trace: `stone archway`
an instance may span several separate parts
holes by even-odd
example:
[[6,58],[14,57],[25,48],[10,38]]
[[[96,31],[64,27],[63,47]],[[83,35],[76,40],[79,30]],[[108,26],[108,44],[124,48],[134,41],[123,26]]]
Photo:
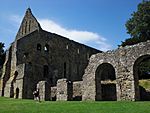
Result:
[[[148,42],[144,42],[131,46],[121,47],[117,49],[112,51],[108,51],[103,53],[99,53],[91,56],[89,63],[87,67],[83,76],[83,90],[82,100],[102,100],[102,90],[95,86],[99,86],[101,88],[101,79],[96,77],[97,69],[100,68],[99,66],[104,63],[108,63],[112,65],[114,67],[116,76],[116,84],[117,100],[131,100],[133,101],[138,100],[140,99],[140,95],[138,81],[138,74],[136,74],[137,68],[136,70],[136,66],[138,66],[139,62],[143,61],[145,59],[149,58],[150,52],[150,41],[146,41]],[[102,74],[98,74],[98,76],[100,75]],[[148,54],[148,58],[147,56]]]
[[[150,73],[149,76],[146,77],[142,75],[141,71],[141,68],[144,68],[142,67],[141,66],[143,62],[147,62],[150,61],[150,55],[142,55],[144,56],[140,56],[139,59],[138,57],[134,63],[133,68],[134,81],[135,89],[135,100],[150,100],[150,90],[149,86],[148,88],[146,84],[149,83],[150,79]],[[146,67],[148,68],[149,72],[147,71],[144,72],[148,73],[150,72],[150,66]]]
[[[82,96],[82,100],[117,100],[118,96],[116,92],[117,90],[118,92],[118,87],[115,80],[115,85],[112,83],[114,82],[113,80],[117,78],[117,66],[115,62],[115,58],[113,52],[108,52],[110,53],[101,53],[94,55],[90,58],[89,65],[87,67],[83,76],[83,81]],[[115,86],[113,91],[115,92],[115,96],[114,97],[112,96],[114,93],[113,94],[109,94],[107,88],[109,89],[113,89],[112,86]],[[103,71],[104,73],[104,75],[108,75],[107,77],[101,76],[103,75]],[[112,75],[111,77],[112,73],[114,73],[113,76]],[[102,77],[102,80],[101,78]]]
[[116,76],[114,67],[111,64],[107,63],[104,63],[100,64],[97,68],[95,73],[96,87],[96,100],[100,100],[109,101],[117,100],[116,85]]

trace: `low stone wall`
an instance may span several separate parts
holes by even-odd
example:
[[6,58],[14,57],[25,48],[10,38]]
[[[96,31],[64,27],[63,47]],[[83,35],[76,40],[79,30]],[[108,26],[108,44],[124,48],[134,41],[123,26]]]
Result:
[[50,100],[50,93],[51,95],[50,90],[50,85],[45,81],[40,81],[37,85],[37,87],[39,90],[40,99],[43,100]]
[[49,100],[56,101],[57,88],[56,85],[55,87],[51,87],[51,99]]
[[77,101],[81,101],[82,99],[82,81],[75,81],[77,82],[73,82],[73,100]]
[[57,94],[56,98],[57,96],[57,101],[60,100],[67,101],[68,100],[72,100],[72,84],[67,81],[67,79],[59,79],[57,82]]

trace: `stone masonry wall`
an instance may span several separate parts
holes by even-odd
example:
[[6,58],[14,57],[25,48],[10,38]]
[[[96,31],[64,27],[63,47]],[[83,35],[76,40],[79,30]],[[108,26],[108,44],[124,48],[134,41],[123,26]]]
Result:
[[57,97],[56,95],[57,101],[59,100],[62,100],[67,101],[68,99],[68,86],[67,79],[59,79],[57,82]]
[[[131,46],[121,47],[117,49],[112,51],[108,51],[104,53],[100,53],[93,55],[92,56],[90,59],[89,64],[86,69],[83,78],[83,94],[82,99],[85,100],[96,100],[96,87],[95,82],[97,78],[96,77],[96,71],[98,67],[99,66],[104,63],[106,63],[110,64],[114,67],[116,75],[116,84],[117,96],[117,100],[138,100],[139,98],[139,93],[138,78],[135,74],[134,76],[134,65],[136,60],[141,57],[145,55],[150,55],[150,41],[148,41],[146,42],[140,43],[136,45]],[[100,90],[100,95],[102,95]]]
[[71,99],[72,97],[72,93],[71,95],[72,90],[72,86],[71,85],[67,80],[68,79],[59,79],[57,82],[57,97],[56,95],[57,101],[61,100],[65,101],[69,100],[73,100]]
[[51,94],[50,88],[50,84],[45,81],[40,81],[37,85],[37,89],[39,89],[40,100],[50,100],[51,96],[50,94]]
[[[29,99],[33,98],[33,97],[32,93],[35,88],[37,83],[40,81],[46,81],[51,84],[52,87],[57,85],[56,84],[58,79],[66,78],[70,81],[78,81],[82,80],[82,77],[84,73],[84,71],[88,63],[89,59],[90,56],[101,51],[95,49],[79,43],[62,36],[42,30],[39,23],[33,15],[30,8],[28,8],[26,12],[15,40],[11,45],[11,49],[9,52],[11,53],[9,58],[7,64],[10,64],[10,68],[6,70],[3,73],[9,72],[11,74],[3,74],[4,76],[3,77],[8,79],[3,81],[6,83],[3,88],[5,91],[3,92],[7,92],[5,96],[9,96],[11,91],[12,93],[14,89],[10,90],[10,87],[13,87],[12,81],[14,78],[14,74],[17,69],[18,64],[19,65],[24,64],[26,65],[24,71],[25,69],[22,86],[23,84],[23,93],[22,98],[29,98]],[[20,74],[19,72],[18,75]]]
[[57,87],[55,86],[53,87],[51,87],[51,99],[52,101],[56,101],[57,89]]
[[10,74],[11,70],[10,71],[11,65],[11,46],[7,51],[6,49],[6,54],[5,61],[3,65],[3,68],[2,73],[3,71],[1,78],[1,80],[0,84],[1,82],[0,89],[0,95],[3,96],[4,96],[4,89],[6,85],[6,83],[9,79],[10,78]]
[[82,81],[75,81],[77,82],[73,82],[73,100],[79,100],[77,101],[82,100]]
[[[17,65],[22,63],[31,64],[33,69],[33,76],[38,76],[38,78],[44,79],[50,83],[54,86],[56,85],[57,80],[63,78],[67,78],[68,80],[75,81],[82,80],[82,77],[84,73],[84,69],[85,69],[88,63],[88,57],[100,51],[91,48],[75,42],[71,41],[66,38],[53,34],[43,31],[36,31],[29,35],[19,40],[18,39],[17,48]],[[43,68],[45,65],[48,66],[48,75],[44,77],[43,72]],[[49,45],[48,52],[43,51],[46,44]],[[37,44],[41,44],[41,50],[37,50]]]
[[[23,64],[19,64],[21,65],[18,65],[16,70],[18,73],[17,77],[15,78],[14,79],[14,97],[15,99],[18,94],[18,98],[23,98],[24,89],[23,86],[24,78],[25,66],[27,65]],[[17,88],[19,91],[17,95]]]
[[[19,90],[19,94],[18,98],[33,98],[32,92],[35,90],[36,86],[39,81],[46,81],[41,83],[46,87],[41,87],[43,91],[42,95],[45,95],[46,91],[51,89],[45,83],[49,83],[54,89],[53,91],[55,96],[55,88],[52,86],[57,86],[57,100],[72,100],[72,97],[77,97],[81,95],[81,89],[82,91],[82,100],[103,100],[102,93],[107,91],[102,91],[101,80],[100,74],[96,70],[104,63],[112,65],[115,71],[115,78],[116,88],[117,96],[117,100],[139,100],[140,96],[139,90],[137,70],[136,69],[136,65],[143,59],[150,56],[150,41],[144,42],[131,46],[121,47],[115,50],[104,52],[94,49],[85,45],[81,44],[59,35],[42,30],[37,20],[32,14],[30,7],[26,12],[26,13],[16,37],[15,41],[11,45],[11,49],[9,49],[6,60],[4,64],[4,69],[2,77],[2,83],[3,85],[0,92],[4,96],[11,97],[15,97],[15,92]],[[15,74],[16,70],[18,72],[18,76],[16,78]],[[74,82],[76,81],[80,81],[83,80],[83,82]],[[47,98],[46,96],[42,99]],[[82,88],[80,87],[82,83]]]

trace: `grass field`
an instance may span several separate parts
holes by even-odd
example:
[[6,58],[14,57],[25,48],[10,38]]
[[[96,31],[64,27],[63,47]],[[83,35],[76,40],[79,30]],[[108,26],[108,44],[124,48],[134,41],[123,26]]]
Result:
[[28,100],[14,99],[0,97],[0,113],[150,113],[150,102],[111,102],[102,102],[104,101],[96,102],[81,102],[69,101],[67,102],[57,101],[51,102],[53,101],[44,101],[40,103],[32,100]]

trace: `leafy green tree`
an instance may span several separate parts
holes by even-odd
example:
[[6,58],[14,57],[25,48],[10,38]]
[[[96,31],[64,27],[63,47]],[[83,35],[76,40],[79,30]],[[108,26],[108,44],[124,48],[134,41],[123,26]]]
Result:
[[0,75],[1,77],[1,72],[2,66],[5,60],[5,54],[4,47],[4,43],[0,42]]
[[136,12],[133,12],[133,14],[131,14],[131,18],[127,21],[125,25],[127,30],[127,33],[130,34],[131,38],[127,39],[123,42],[122,42],[121,46],[132,45],[137,43],[142,42],[149,40],[150,40],[150,0],[144,0],[143,2],[138,5],[138,8]]

